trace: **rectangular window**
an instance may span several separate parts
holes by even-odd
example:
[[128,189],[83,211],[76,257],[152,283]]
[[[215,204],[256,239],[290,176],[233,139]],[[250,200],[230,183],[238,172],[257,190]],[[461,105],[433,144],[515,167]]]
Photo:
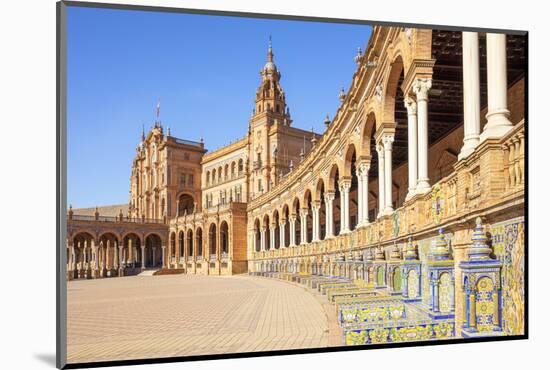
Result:
[[186,176],[185,174],[181,174],[180,177],[180,183],[181,185],[185,185],[186,181]]
[[188,177],[188,185],[192,187],[194,182],[194,178],[193,174],[189,174]]

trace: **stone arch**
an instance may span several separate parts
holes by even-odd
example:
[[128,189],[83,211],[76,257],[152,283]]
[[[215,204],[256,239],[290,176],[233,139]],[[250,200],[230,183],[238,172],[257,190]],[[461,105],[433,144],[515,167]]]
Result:
[[244,162],[242,158],[238,160],[237,169],[238,172],[237,172],[239,176],[244,172]]
[[183,230],[180,230],[178,234],[178,246],[179,254],[180,258],[184,256],[184,243],[185,239],[184,232]]
[[203,232],[201,227],[197,227],[196,231],[195,232],[195,241],[197,252],[197,257],[202,257],[204,256],[203,251]]
[[259,219],[257,217],[254,222],[254,238],[255,252],[259,252],[261,249],[261,234],[260,236],[261,228],[261,224]]
[[127,267],[129,266],[133,267],[140,266],[142,261],[141,240],[140,236],[134,232],[128,232],[123,235],[122,239],[123,247],[123,265]]
[[270,219],[269,214],[266,213],[263,218],[262,221],[262,229],[264,233],[264,244],[265,250],[269,249],[271,244],[270,227]]
[[274,229],[274,245],[275,249],[279,249],[280,245],[280,232],[279,223],[280,219],[279,212],[276,208],[272,213],[271,220],[271,225]]
[[305,191],[303,196],[302,209],[307,209],[307,214],[305,218],[306,220],[304,227],[306,228],[305,235],[305,242],[309,244],[312,240],[313,234],[313,213],[312,204],[313,206],[312,199],[312,192],[308,187]]
[[206,185],[209,186],[210,184],[210,171],[207,171],[206,174]]
[[215,222],[213,222],[209,225],[208,232],[208,237],[209,251],[210,257],[217,255],[217,226]]
[[230,178],[232,179],[236,177],[236,163],[237,162],[233,161],[231,163],[231,174]]
[[290,210],[289,205],[285,203],[282,208],[281,211],[281,218],[285,221],[285,225],[284,234],[285,234],[284,241],[284,246],[287,247],[290,245],[290,229],[289,224]]
[[367,115],[367,117],[364,123],[362,128],[361,141],[360,151],[362,155],[371,156],[371,150],[373,138],[376,130],[376,123],[377,121],[375,112],[372,109]]
[[145,266],[151,268],[157,268],[162,267],[163,263],[162,258],[162,246],[163,240],[161,236],[154,232],[149,232],[145,237]]
[[301,203],[299,198],[295,197],[292,203],[291,214],[295,216],[296,217],[295,226],[295,232],[294,239],[297,245],[301,242],[300,236],[301,238],[301,230],[302,224],[300,215],[300,211]]
[[395,123],[395,105],[399,79],[404,73],[404,64],[401,55],[397,55],[389,66],[389,70],[387,74],[387,78],[384,85],[382,104],[382,116],[381,122],[376,122],[379,124],[383,122]]
[[176,259],[176,233],[173,231],[172,231],[169,236],[169,246],[170,250],[168,252],[168,256],[169,256],[174,259],[175,262],[177,262]]
[[182,216],[186,214],[192,214],[195,209],[195,205],[194,207],[195,202],[194,197],[190,194],[186,192],[179,194],[177,200],[178,198],[178,216]]
[[319,202],[319,230],[318,232],[320,240],[324,240],[326,236],[326,203],[324,198],[325,192],[325,181],[323,178],[319,178],[315,187],[313,200]]
[[220,245],[222,257],[225,253],[226,256],[229,252],[229,227],[227,222],[226,221],[222,221],[220,225]]
[[194,255],[194,249],[193,247],[194,243],[193,230],[188,228],[186,237],[187,239],[186,243],[187,245],[187,252],[188,258],[191,257],[191,259]]
[[353,163],[356,158],[357,158],[358,154],[357,148],[356,148],[355,144],[351,143],[352,144],[349,144],[347,149],[346,152],[344,163],[344,176],[352,176],[355,174],[353,173],[354,169]]
[[329,174],[327,184],[327,191],[333,191],[337,190],[338,186],[338,185],[337,181],[341,175],[341,171],[339,166],[335,163],[330,167]]

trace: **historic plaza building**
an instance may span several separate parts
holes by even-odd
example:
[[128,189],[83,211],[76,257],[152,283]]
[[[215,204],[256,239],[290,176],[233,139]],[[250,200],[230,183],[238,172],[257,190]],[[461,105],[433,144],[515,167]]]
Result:
[[[255,105],[245,136],[223,148],[207,153],[203,143],[174,138],[158,123],[140,140],[132,166],[129,204],[106,215],[99,209],[89,211],[69,210],[67,247],[69,279],[135,274],[146,268],[160,268],[162,273],[215,274],[246,273],[299,280],[314,277],[357,282],[385,297],[400,297],[400,304],[416,305],[433,320],[443,320],[431,334],[434,338],[488,334],[523,334],[524,297],[524,180],[526,36],[375,26],[364,53],[360,48],[355,58],[357,67],[348,90],[339,92],[340,106],[322,135],[294,128],[271,45],[256,94]],[[346,343],[375,343],[378,336],[365,327],[346,330]],[[340,312],[344,327],[347,311]]]

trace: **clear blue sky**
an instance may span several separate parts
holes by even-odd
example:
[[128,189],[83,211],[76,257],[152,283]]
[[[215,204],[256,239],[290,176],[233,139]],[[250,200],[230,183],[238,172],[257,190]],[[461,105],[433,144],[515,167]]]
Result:
[[68,202],[75,208],[127,203],[131,162],[140,139],[142,124],[148,130],[154,121],[157,101],[161,104],[160,118],[165,128],[170,127],[172,136],[193,140],[203,137],[207,149],[213,150],[245,135],[256,91],[260,81],[259,71],[266,62],[268,38],[272,34],[275,62],[282,74],[281,81],[294,122],[294,126],[319,132],[324,130],[323,119],[327,113],[332,118],[339,104],[338,93],[341,87],[348,88],[355,68],[354,57],[359,46],[364,50],[371,33],[371,27],[367,26],[166,13],[69,7],[67,24],[68,108]]

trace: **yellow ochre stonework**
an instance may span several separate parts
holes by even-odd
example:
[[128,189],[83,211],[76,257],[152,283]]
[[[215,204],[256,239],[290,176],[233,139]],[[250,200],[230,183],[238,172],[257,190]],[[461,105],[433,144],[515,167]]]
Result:
[[334,305],[341,333],[340,344],[352,345],[483,336],[524,334],[525,231],[525,119],[526,37],[517,35],[375,26],[364,52],[360,49],[355,59],[357,66],[347,90],[339,92],[340,106],[321,135],[294,127],[282,85],[282,77],[270,43],[248,128],[243,125],[244,136],[225,147],[208,152],[204,143],[172,137],[159,120],[140,140],[132,166],[129,205],[114,216],[68,209],[67,268],[69,280],[135,275],[150,269],[157,274],[248,275],[275,278],[302,284]]

